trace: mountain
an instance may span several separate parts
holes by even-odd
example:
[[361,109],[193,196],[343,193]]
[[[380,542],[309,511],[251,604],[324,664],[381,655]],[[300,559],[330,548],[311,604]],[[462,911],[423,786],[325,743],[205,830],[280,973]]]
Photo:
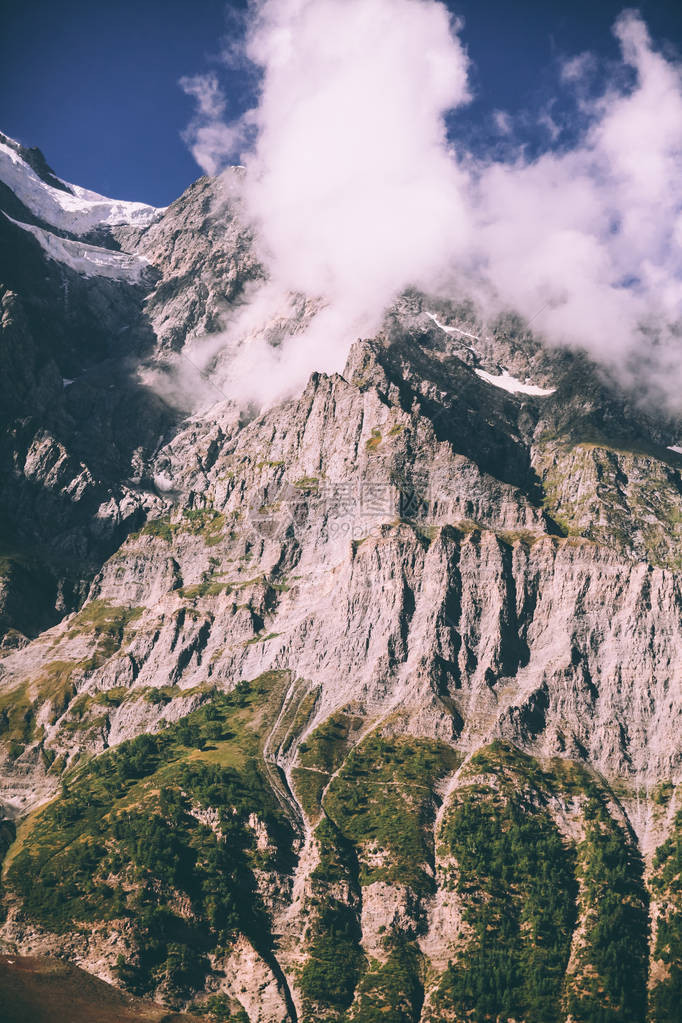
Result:
[[[42,155],[0,137],[1,406],[0,749],[3,946],[12,957],[58,957],[135,995],[216,1020],[418,1023],[473,1020],[594,1023],[678,1020],[682,998],[681,805],[682,700],[682,424],[638,404],[583,353],[547,348],[514,313],[482,322],[469,302],[407,291],[388,312],[379,335],[353,343],[342,374],[313,374],[300,394],[259,412],[223,396],[212,370],[230,358],[221,341],[203,362],[195,358],[194,338],[219,333],[234,309],[246,309],[265,273],[239,200],[240,169],[197,182],[164,211],[106,199],[56,179]],[[258,330],[277,344],[290,318],[305,324],[311,305],[299,296]]]

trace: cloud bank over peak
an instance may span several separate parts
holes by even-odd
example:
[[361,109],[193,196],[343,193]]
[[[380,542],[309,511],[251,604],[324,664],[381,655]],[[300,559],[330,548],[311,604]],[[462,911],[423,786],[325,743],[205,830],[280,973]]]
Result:
[[556,342],[583,346],[635,382],[640,355],[648,365],[644,387],[670,390],[669,372],[677,373],[676,389],[682,384],[682,349],[674,327],[682,314],[682,76],[678,67],[653,50],[644,22],[634,13],[625,13],[614,26],[625,62],[636,75],[633,87],[611,89],[582,107],[588,119],[582,141],[570,150],[544,153],[532,162],[492,163],[476,168],[475,183],[477,278],[495,300],[536,318],[534,326]]
[[262,0],[252,6],[244,52],[262,74],[258,106],[236,122],[226,122],[224,101],[215,75],[182,80],[183,88],[196,98],[199,109],[186,137],[199,163],[211,174],[239,154],[246,167],[244,199],[257,229],[273,287],[319,297],[322,310],[306,328],[275,350],[258,352],[259,378],[253,397],[270,400],[301,384],[311,369],[339,369],[354,338],[377,330],[387,305],[408,285],[475,297],[487,315],[512,307],[552,342],[584,347],[628,382],[679,407],[682,390],[682,354],[677,326],[682,318],[682,73],[679,65],[656,50],[638,13],[624,12],[613,27],[623,56],[600,95],[587,95],[581,81],[595,58],[584,54],[564,64],[563,87],[575,90],[576,143],[566,148],[557,132],[545,152],[529,160],[522,146],[509,146],[514,124],[502,110],[496,115],[505,135],[505,159],[475,157],[446,132],[445,116],[470,101],[469,59],[461,39],[462,27],[437,0]]

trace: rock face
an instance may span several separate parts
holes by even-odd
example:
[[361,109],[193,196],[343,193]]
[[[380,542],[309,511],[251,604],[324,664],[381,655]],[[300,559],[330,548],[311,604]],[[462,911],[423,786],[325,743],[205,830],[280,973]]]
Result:
[[[148,386],[196,335],[218,331],[263,274],[239,206],[239,171],[200,181],[167,210],[89,227],[87,245],[149,261],[141,277],[88,276],[56,257],[22,222],[79,245],[85,235],[46,220],[47,202],[32,209],[6,188],[0,272],[3,437],[1,447],[3,550],[0,557],[0,792],[5,810],[2,939],[13,952],[62,955],[104,979],[177,1008],[203,1007],[218,1020],[464,1020],[665,1021],[676,1019],[682,982],[680,879],[682,708],[682,463],[674,425],[640,409],[580,354],[548,350],[513,317],[480,324],[469,306],[408,292],[389,311],[381,334],[354,343],[342,375],[314,374],[301,394],[254,417],[225,401],[189,414]],[[39,153],[30,163],[45,188],[60,189]]]

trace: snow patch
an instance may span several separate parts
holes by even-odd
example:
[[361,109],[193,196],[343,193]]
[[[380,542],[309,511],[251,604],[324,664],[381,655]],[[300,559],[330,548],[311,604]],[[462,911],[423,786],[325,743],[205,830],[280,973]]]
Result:
[[63,181],[70,191],[65,192],[44,182],[16,151],[0,142],[0,178],[14,193],[19,200],[37,216],[51,225],[75,234],[83,234],[101,226],[128,225],[138,227],[145,227],[158,217],[164,210],[142,203],[111,199]]
[[149,262],[146,258],[103,248],[60,237],[35,226],[22,223],[4,214],[7,219],[36,238],[49,258],[66,265],[85,277],[104,277],[135,284],[140,282]]
[[477,368],[475,372],[479,377],[492,385],[502,389],[513,394],[520,393],[537,396],[549,396],[555,392],[557,388],[543,388],[523,382],[509,374],[506,370],[497,376],[488,373]]
[[681,455],[682,455],[682,446],[671,445],[673,446],[667,446],[667,450],[670,450]]
[[480,337],[456,327],[446,325],[439,321],[435,314],[428,312],[426,314],[435,324],[438,327],[444,332],[449,335],[454,334],[458,334],[473,340],[480,340]]

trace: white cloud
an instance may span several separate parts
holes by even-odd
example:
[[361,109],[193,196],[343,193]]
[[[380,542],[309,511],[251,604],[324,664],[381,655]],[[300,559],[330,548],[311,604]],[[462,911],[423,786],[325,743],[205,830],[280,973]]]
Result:
[[509,136],[512,134],[513,128],[513,122],[511,116],[507,111],[499,110],[495,110],[493,114],[493,122],[497,131],[502,135]]
[[217,119],[224,115],[226,108],[226,100],[215,73],[183,77],[178,81],[185,94],[193,96],[197,103],[197,117],[208,119]]
[[[587,54],[563,65],[563,83],[575,89],[586,128],[574,149],[552,148],[530,161],[521,147],[511,158],[483,163],[447,140],[443,115],[469,101],[468,58],[445,5],[434,0],[262,0],[254,9],[245,52],[263,73],[259,105],[237,124],[225,124],[217,81],[189,80],[200,107],[191,142],[208,170],[241,144],[248,129],[255,132],[255,144],[241,157],[246,165],[244,200],[255,223],[271,277],[263,310],[286,305],[288,292],[302,292],[319,299],[320,313],[294,322],[293,335],[275,348],[257,331],[248,334],[249,354],[236,341],[237,320],[225,334],[233,365],[255,399],[270,400],[303,383],[311,369],[339,369],[355,336],[374,333],[389,302],[406,286],[440,287],[448,277],[474,294],[488,311],[514,307],[555,343],[584,346],[631,382],[680,402],[682,361],[674,324],[682,317],[682,84],[680,67],[655,50],[640,16],[625,12],[614,27],[623,59],[604,94],[587,102],[580,75],[596,61]],[[498,111],[497,129],[508,134],[513,123]]]
[[[634,71],[637,79],[631,91],[612,89],[592,104],[590,124],[580,144],[568,152],[547,152],[534,161],[489,165],[479,170],[475,203],[480,230],[476,240],[477,271],[502,304],[513,306],[528,317],[538,314],[534,324],[554,342],[581,345],[628,377],[626,383],[661,387],[663,365],[675,374],[665,391],[678,403],[682,381],[682,355],[673,325],[682,316],[682,252],[677,235],[682,202],[682,77],[678,68],[652,49],[645,26],[635,14],[624,14],[614,26],[626,62]],[[639,353],[647,375],[636,380]]]
[[239,121],[231,124],[223,121],[228,105],[215,73],[180,78],[179,83],[184,92],[195,99],[197,106],[195,115],[182,136],[198,165],[209,175],[214,175],[227,166],[244,141],[242,126]]
[[261,17],[249,43],[249,55],[263,70],[262,93],[254,119],[259,134],[254,152],[247,157],[247,202],[258,222],[262,238],[280,281],[290,287],[339,299],[375,310],[414,275],[425,277],[436,271],[451,254],[452,232],[443,231],[444,217],[464,236],[468,216],[461,197],[461,171],[448,152],[443,114],[468,100],[467,59],[443,5],[410,0],[272,0],[261,7]]
[[595,68],[595,58],[590,52],[584,52],[564,61],[561,68],[561,76],[563,81],[575,85],[581,86],[587,78],[591,76]]

